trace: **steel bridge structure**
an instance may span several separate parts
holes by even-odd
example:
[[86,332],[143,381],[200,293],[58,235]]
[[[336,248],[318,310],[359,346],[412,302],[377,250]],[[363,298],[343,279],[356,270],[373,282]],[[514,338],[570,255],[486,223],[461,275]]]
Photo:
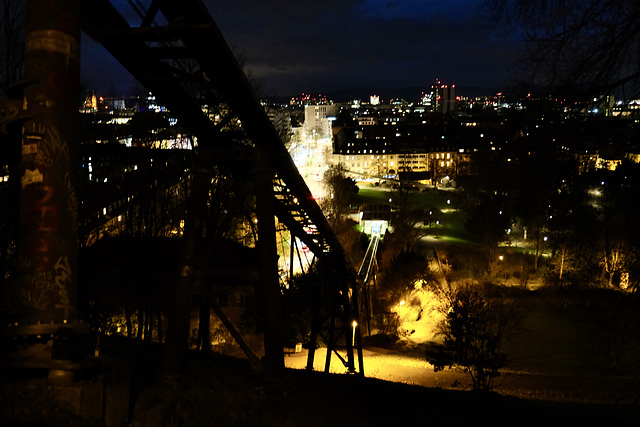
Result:
[[[179,123],[197,138],[196,163],[182,246],[181,274],[176,287],[174,317],[184,323],[190,294],[184,292],[193,288],[194,245],[202,227],[199,215],[212,167],[222,167],[238,182],[244,184],[255,197],[258,228],[259,275],[265,322],[265,372],[275,373],[282,368],[282,341],[280,327],[279,283],[277,274],[274,216],[319,259],[323,272],[323,284],[318,291],[313,321],[307,368],[313,369],[316,344],[321,337],[328,345],[325,370],[329,371],[332,355],[338,356],[348,371],[363,374],[362,350],[359,326],[355,328],[356,340],[350,340],[354,324],[359,325],[358,287],[353,267],[348,264],[342,247],[297,169],[230,48],[201,0],[163,1],[128,0],[134,14],[125,17],[109,0],[97,0],[81,4],[81,27],[85,33],[102,45],[147,89],[178,118]],[[167,332],[167,346],[186,342],[183,325],[177,324]],[[345,346],[346,358],[337,351],[339,341]],[[167,363],[177,363],[170,356]]]
[[[277,263],[276,222],[305,244],[317,259],[322,279],[316,293],[306,369],[313,369],[316,349],[321,340],[327,345],[325,372],[330,370],[332,356],[338,357],[348,372],[364,375],[358,299],[358,279],[354,268],[348,262],[341,244],[304,181],[245,75],[202,0],[129,0],[125,3],[107,0],[28,0],[27,5],[27,54],[37,55],[32,66],[27,65],[25,70],[48,68],[41,66],[57,54],[56,64],[78,60],[79,30],[75,36],[67,29],[76,25],[90,37],[100,44],[164,105],[195,140],[194,165],[189,172],[190,186],[180,253],[180,271],[176,280],[166,340],[165,370],[171,373],[181,368],[183,350],[187,347],[191,299],[194,293],[207,294],[200,283],[204,266],[198,249],[203,232],[203,219],[214,170],[231,176],[237,188],[236,195],[253,199],[257,226],[257,300],[262,304],[265,356],[262,361],[253,359],[249,350],[245,350],[254,366],[269,375],[278,376],[284,370],[281,294]],[[34,310],[23,325],[16,323],[9,335],[52,333],[56,327],[73,325],[73,298],[69,297],[64,318]],[[56,284],[68,285],[70,295],[75,265],[72,256],[54,256],[34,258],[42,264],[35,276],[48,269]],[[64,165],[72,170],[60,174],[67,180],[47,183],[47,174],[59,173],[39,165],[39,157],[29,163],[39,174],[22,183],[23,191],[54,187],[61,182],[73,189],[67,178],[74,173],[73,154]],[[35,125],[32,140],[22,140],[22,169],[28,155],[39,155],[52,136],[37,134]],[[21,100],[3,104],[3,122],[30,120],[34,114],[20,110]],[[44,78],[34,71],[13,91],[25,90],[40,78],[43,88],[51,79],[52,71],[47,69]],[[242,337],[213,301],[213,307],[244,349]],[[43,213],[42,197],[35,202],[27,198],[27,211]],[[50,259],[70,259],[67,270],[60,270],[60,263],[49,266]],[[51,232],[39,226],[34,232],[43,243]],[[34,102],[43,110],[54,111],[58,103]],[[77,233],[77,214],[73,214],[76,223],[68,225],[71,243]],[[79,150],[64,140],[61,146],[70,152]],[[50,88],[45,88],[31,96],[35,100]],[[36,282],[33,275],[22,286],[30,286]],[[37,25],[29,25],[29,19],[37,21]]]

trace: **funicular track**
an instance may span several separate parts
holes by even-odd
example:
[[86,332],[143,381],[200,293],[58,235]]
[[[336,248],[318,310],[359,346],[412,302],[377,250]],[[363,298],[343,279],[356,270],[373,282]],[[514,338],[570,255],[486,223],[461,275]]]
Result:
[[[363,373],[362,348],[360,339],[357,277],[354,269],[347,261],[342,247],[297,169],[209,12],[200,0],[164,1],[128,0],[132,14],[123,14],[108,0],[82,1],[81,24],[84,32],[101,44],[143,85],[157,97],[197,139],[195,166],[182,246],[181,275],[179,279],[174,316],[185,320],[184,311],[190,297],[184,290],[195,288],[194,259],[197,255],[194,243],[200,233],[198,211],[203,204],[203,193],[212,167],[221,167],[235,179],[253,190],[259,223],[260,285],[265,309],[265,371],[277,371],[282,365],[282,344],[278,341],[279,291],[276,264],[271,261],[275,239],[273,216],[314,253],[322,267],[324,279],[316,301],[308,360],[308,369],[312,369],[317,339],[321,336],[328,345],[325,372],[329,371],[332,353],[337,355],[349,372]],[[167,343],[185,340],[179,323],[176,328],[168,330]],[[337,353],[338,346],[345,346],[346,358]],[[179,362],[179,356],[175,354],[170,364]],[[355,331],[351,328],[354,321],[358,325]],[[355,351],[360,364],[356,368]],[[350,340],[352,332],[357,339]]]
[[368,335],[371,335],[371,323],[372,311],[371,302],[372,298],[371,293],[371,289],[375,284],[376,257],[380,240],[380,235],[376,233],[371,235],[369,244],[358,271],[358,277],[363,286],[362,305],[365,311],[364,316],[366,323]]

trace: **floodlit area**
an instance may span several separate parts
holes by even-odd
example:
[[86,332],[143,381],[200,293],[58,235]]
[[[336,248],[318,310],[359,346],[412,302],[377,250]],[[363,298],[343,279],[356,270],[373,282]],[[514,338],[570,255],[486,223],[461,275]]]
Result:
[[320,200],[325,197],[324,178],[324,174],[327,169],[330,160],[328,155],[331,151],[332,144],[330,138],[326,138],[314,139],[307,136],[303,142],[290,148],[289,152],[300,174],[305,181],[315,199]]
[[443,304],[441,300],[434,292],[424,288],[419,281],[413,290],[406,299],[401,301],[392,308],[393,312],[398,316],[399,324],[399,334],[410,345],[415,345],[430,341],[437,340],[438,326],[443,318],[442,310]]

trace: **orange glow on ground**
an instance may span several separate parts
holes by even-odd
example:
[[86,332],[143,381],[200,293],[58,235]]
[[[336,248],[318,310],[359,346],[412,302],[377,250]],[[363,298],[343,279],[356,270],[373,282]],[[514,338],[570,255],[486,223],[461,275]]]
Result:
[[394,306],[392,311],[398,314],[400,322],[400,335],[404,341],[406,339],[408,345],[418,345],[428,341],[432,341],[437,340],[437,326],[443,317],[440,308],[442,304],[436,295],[431,291],[422,287],[422,283],[417,283],[413,291],[407,297],[404,301]]

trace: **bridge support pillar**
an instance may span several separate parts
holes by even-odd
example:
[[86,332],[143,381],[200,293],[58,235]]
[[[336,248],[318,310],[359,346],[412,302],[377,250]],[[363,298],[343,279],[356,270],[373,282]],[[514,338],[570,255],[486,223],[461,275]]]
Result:
[[[51,340],[61,330],[73,330],[76,323],[78,226],[78,200],[77,191],[79,130],[78,109],[80,54],[79,0],[28,0],[26,4],[26,26],[23,92],[19,105],[19,117],[23,120],[21,140],[21,160],[19,190],[18,263],[15,275],[12,314],[13,319],[6,335]],[[50,360],[71,360],[71,355],[54,351],[47,345],[42,352],[35,352],[33,362],[39,361],[45,364]]]
[[270,153],[265,147],[258,147],[255,174],[255,182],[256,206],[258,233],[258,248],[260,260],[260,289],[258,294],[263,302],[262,308],[265,352],[264,371],[266,376],[276,378],[284,374],[284,358],[282,328],[282,305],[278,274],[275,217],[273,186],[274,171],[271,165]]

